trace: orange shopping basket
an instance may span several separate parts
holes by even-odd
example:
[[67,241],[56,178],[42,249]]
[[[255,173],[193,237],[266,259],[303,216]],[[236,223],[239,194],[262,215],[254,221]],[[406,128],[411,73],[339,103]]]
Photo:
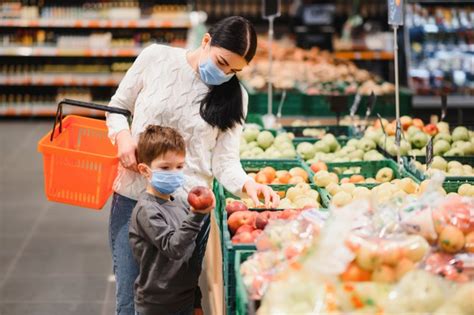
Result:
[[107,201],[112,192],[112,186],[117,172],[118,164],[117,151],[108,138],[108,132],[105,121],[73,115],[69,115],[63,119],[63,105],[70,105],[120,114],[130,117],[131,113],[126,110],[90,103],[73,100],[65,99],[59,102],[53,129],[38,142],[38,151],[43,154],[45,192],[48,200],[94,209],[101,209]]

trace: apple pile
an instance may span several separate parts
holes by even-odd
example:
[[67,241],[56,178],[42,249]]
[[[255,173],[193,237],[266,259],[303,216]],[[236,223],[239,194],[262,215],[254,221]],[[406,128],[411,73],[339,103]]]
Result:
[[295,135],[288,133],[283,133],[279,134],[275,137],[271,132],[266,130],[260,131],[258,128],[248,127],[244,129],[240,142],[240,158],[263,158],[267,159],[284,158],[292,158],[296,157],[296,152],[292,140]]
[[388,201],[393,198],[403,198],[409,195],[418,195],[421,191],[420,186],[412,178],[404,178],[400,179],[395,179],[390,182],[386,182],[376,186],[371,189],[361,186],[357,186],[352,183],[343,183],[339,185],[334,183],[332,183],[325,188],[331,196],[331,205],[338,207],[342,207],[350,203],[354,200],[361,199],[367,199],[371,198],[378,203],[382,203]]
[[297,147],[298,154],[306,161],[310,164],[320,161],[327,162],[338,162],[361,161],[372,161],[384,159],[384,156],[376,150],[376,142],[368,137],[364,137],[361,139],[350,139],[343,148],[334,135],[329,133],[323,136],[322,139],[314,143],[304,142],[300,143]]
[[420,262],[426,256],[430,249],[429,245],[423,237],[416,235],[412,235],[400,240],[370,239],[365,239],[355,236],[351,237],[347,244],[355,254],[355,259],[348,266],[345,272],[340,275],[340,279],[345,282],[353,282],[370,281],[382,283],[393,283],[399,280],[408,272],[415,269],[416,264]]
[[464,177],[462,176],[473,177],[474,173],[472,166],[465,164],[463,164],[457,161],[453,161],[447,162],[444,158],[439,156],[435,156],[428,171],[426,169],[426,164],[423,164],[417,161],[413,162],[416,169],[430,177],[433,173],[437,172],[441,172],[447,176]]
[[269,221],[276,219],[289,220],[294,218],[301,212],[293,209],[287,209],[280,211],[263,211],[261,212],[249,210],[247,206],[241,201],[234,200],[229,202],[225,208],[228,215],[227,225],[232,236],[232,241],[234,244],[241,243],[254,243],[255,241],[265,228]]
[[[436,124],[429,124],[425,126],[420,119],[413,119],[407,116],[400,117],[405,136],[401,144],[401,151],[402,155],[419,156],[424,156],[426,153],[426,146],[431,136],[434,136],[433,143],[433,153],[437,156],[466,156],[474,155],[474,132],[469,130],[465,127],[455,127],[451,133],[449,124],[445,122],[440,122]],[[390,155],[396,155],[395,138],[395,133],[396,125],[395,121],[390,122],[383,120],[385,131],[388,137],[384,137],[380,121],[376,121],[374,127],[367,130],[366,133],[373,137],[380,147],[384,148]]]
[[277,170],[274,168],[269,166],[264,168],[263,168],[256,173],[251,172],[247,174],[252,177],[257,183],[277,185],[285,184],[295,185],[299,183],[307,183],[309,180],[309,176],[307,172],[303,168],[299,167],[294,167],[289,170]]

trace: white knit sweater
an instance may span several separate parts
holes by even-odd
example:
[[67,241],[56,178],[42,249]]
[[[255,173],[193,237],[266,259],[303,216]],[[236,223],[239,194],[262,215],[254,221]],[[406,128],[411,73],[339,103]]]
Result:
[[[154,44],[143,50],[126,74],[108,105],[129,110],[133,113],[133,121],[131,127],[131,134],[137,142],[139,134],[151,123],[174,128],[180,132],[186,143],[186,160],[184,169],[185,179],[184,192],[189,191],[193,186],[202,185],[210,187],[214,176],[232,193],[240,195],[244,184],[249,178],[242,169],[239,159],[239,149],[242,126],[237,126],[231,130],[222,132],[206,123],[199,114],[200,101],[208,91],[208,86],[202,82],[197,74],[188,63],[186,57],[186,51],[183,49]],[[119,172],[114,184],[114,191],[124,196],[135,199],[145,190],[146,180],[138,173],[119,167]],[[129,129],[129,124],[124,116],[116,114],[107,114],[107,122],[110,138],[114,143],[117,133],[125,129]],[[247,113],[248,95],[242,87],[244,112]]]

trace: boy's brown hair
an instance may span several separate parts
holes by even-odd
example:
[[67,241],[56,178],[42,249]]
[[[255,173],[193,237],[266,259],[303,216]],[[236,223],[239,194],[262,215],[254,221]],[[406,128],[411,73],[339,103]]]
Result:
[[184,139],[175,129],[156,125],[149,125],[144,132],[140,133],[137,149],[137,153],[138,163],[143,163],[149,165],[158,157],[170,152],[184,155],[186,152]]

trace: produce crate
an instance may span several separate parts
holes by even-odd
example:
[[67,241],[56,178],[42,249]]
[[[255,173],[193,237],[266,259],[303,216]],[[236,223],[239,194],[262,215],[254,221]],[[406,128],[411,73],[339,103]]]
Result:
[[[310,138],[296,138],[296,137],[292,140],[296,150],[297,145],[303,142],[308,142],[313,144],[321,140],[322,139]],[[341,148],[346,145],[350,138],[344,137],[336,137],[337,140],[341,146]]]
[[258,114],[256,114],[248,113],[246,118],[245,122],[249,124],[255,124],[261,127],[262,129],[264,126],[262,118],[262,115]]
[[[223,232],[224,237],[222,241],[224,246],[223,253],[223,268],[224,292],[227,311],[227,314],[235,314],[236,302],[236,284],[235,261],[237,253],[244,251],[245,252],[255,252],[257,247],[253,244],[232,244],[230,234],[227,230]],[[226,214],[225,216],[226,220],[227,218]]]
[[234,270],[236,279],[235,281],[236,285],[235,314],[238,315],[251,315],[255,314],[256,308],[255,301],[249,300],[246,287],[244,285],[242,277],[240,273],[240,265],[248,259],[255,251],[238,251],[235,256]]
[[[323,95],[307,95],[307,103],[306,107],[308,110],[307,115],[312,116],[327,116],[331,117],[336,114],[330,110],[329,99]],[[373,110],[371,116],[375,118],[378,113],[383,117],[395,117],[395,94],[378,96]],[[402,87],[399,94],[400,98],[400,115],[410,115],[412,112],[412,94],[410,90]],[[367,106],[368,96],[362,96],[358,111],[355,113],[361,116],[365,116]],[[348,115],[350,107],[354,101],[355,95],[348,95],[347,104],[347,110],[342,113],[342,115]]]
[[[446,187],[449,187],[451,193],[455,187],[457,192],[458,187],[464,183],[474,184],[474,176],[446,176],[445,183]],[[408,158],[403,158],[404,165],[407,170],[413,177],[417,178],[417,180],[422,181],[428,178],[423,172],[415,168],[410,162]],[[447,162],[454,161],[459,161],[458,157],[443,157]]]
[[[305,115],[307,111],[307,99],[306,95],[295,89],[286,92],[286,96],[282,108],[282,115],[289,116],[298,116]],[[256,114],[266,114],[268,111],[268,101],[267,92],[262,92],[256,91],[247,87],[249,98],[248,112]],[[282,96],[282,92],[276,90],[273,95],[273,104],[272,108],[273,114],[277,114],[279,104],[281,100]]]
[[305,136],[303,134],[304,129],[323,129],[326,133],[330,133],[337,137],[355,137],[356,132],[352,126],[342,125],[322,125],[320,126],[300,126],[296,127],[290,126],[283,126],[283,128],[286,132],[290,132],[294,134],[295,138],[312,139],[315,137]]

